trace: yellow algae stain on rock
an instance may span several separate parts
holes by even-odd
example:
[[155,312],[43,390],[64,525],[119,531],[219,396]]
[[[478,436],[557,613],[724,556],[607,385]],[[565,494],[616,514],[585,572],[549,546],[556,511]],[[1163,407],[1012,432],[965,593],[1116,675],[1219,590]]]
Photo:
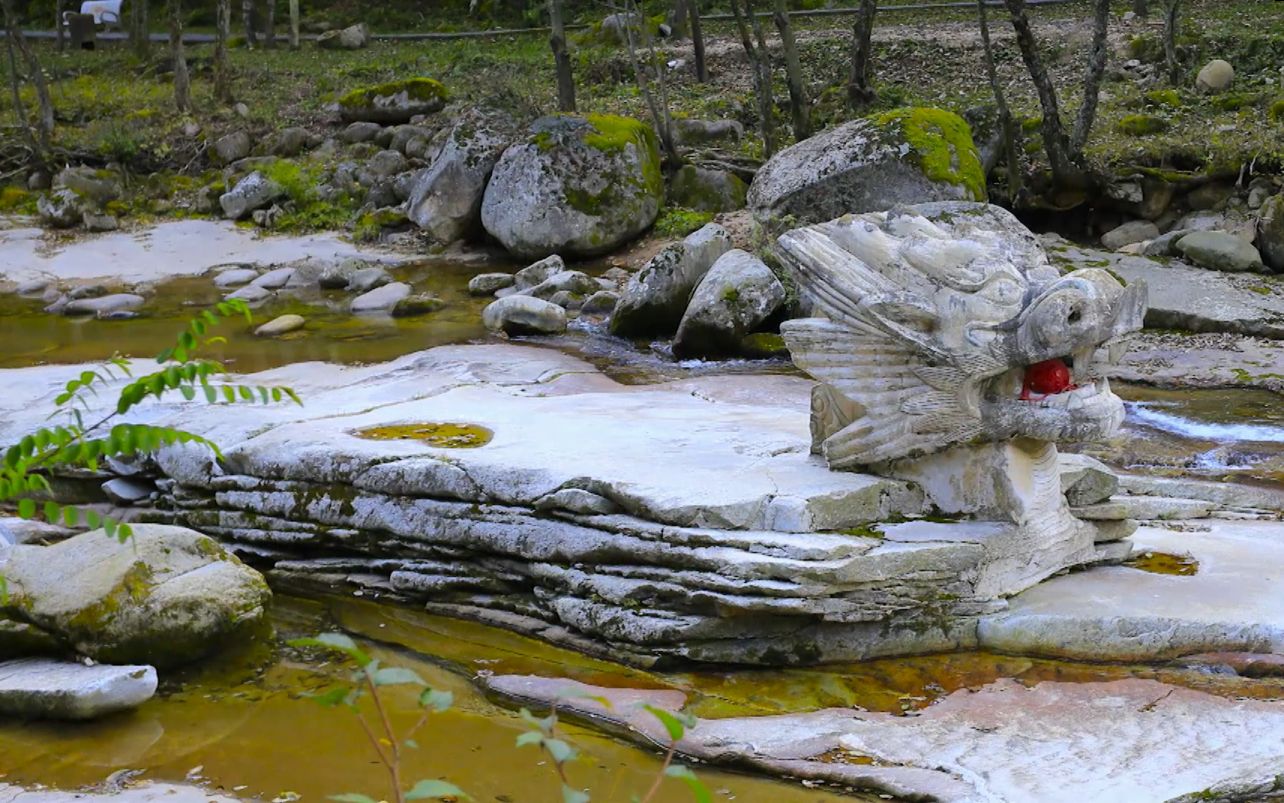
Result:
[[477,448],[485,445],[491,441],[494,435],[493,431],[480,425],[456,423],[418,423],[369,427],[353,432],[356,437],[373,440],[416,440],[432,446],[443,448]]

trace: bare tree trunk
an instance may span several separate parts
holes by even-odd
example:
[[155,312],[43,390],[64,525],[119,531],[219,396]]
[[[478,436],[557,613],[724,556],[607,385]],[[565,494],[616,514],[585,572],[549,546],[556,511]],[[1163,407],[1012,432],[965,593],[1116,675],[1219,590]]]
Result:
[[171,58],[173,63],[175,106],[180,113],[186,113],[191,110],[190,91],[190,79],[186,62],[182,37],[182,7],[181,0],[168,0],[169,12],[169,42]]
[[859,109],[872,103],[877,96],[869,82],[869,64],[872,47],[872,33],[877,7],[877,0],[861,0],[853,31],[851,65],[851,72],[848,85],[848,95],[849,105],[854,109]]
[[300,47],[300,15],[299,0],[289,0],[290,32],[290,48],[296,50]]
[[1180,0],[1166,0],[1165,25],[1163,39],[1166,67],[1170,83],[1174,85],[1179,84],[1181,77],[1180,73],[1181,69],[1177,53],[1176,42],[1179,26]]
[[1144,17],[1148,16],[1148,0],[1133,0],[1133,11],[1139,16],[1144,18]]
[[[659,136],[661,147],[665,158],[672,164],[680,160],[673,137],[665,78],[663,72],[657,67],[657,83],[660,96],[658,104],[651,90],[648,69],[644,69],[638,56],[634,40],[634,25],[625,25],[626,41],[638,84]],[[649,65],[657,65],[657,60],[652,41],[644,24],[641,29],[641,34],[645,40]],[[635,15],[640,19],[644,19],[636,2],[629,0],[625,7],[626,14]]]
[[1007,181],[1009,200],[1014,203],[1020,194],[1023,185],[1021,169],[1020,154],[1017,138],[1017,127],[1014,121],[998,76],[993,54],[986,7],[986,0],[977,0],[978,14],[988,80],[995,100],[1003,135],[1003,145],[1007,170]]
[[65,7],[65,0],[55,0],[55,23],[57,50],[60,52],[64,50],[66,45],[66,41],[63,18]]
[[683,39],[688,35],[689,9],[690,0],[673,0],[673,4],[667,19],[671,29],[673,39]]
[[146,2],[140,0],[131,4],[130,15],[130,39],[136,57],[141,61],[147,60],[150,56],[150,34],[148,20],[148,6]]
[[[749,23],[753,25],[755,33],[761,33],[761,25],[756,20],[751,0],[743,0],[745,6],[743,11],[740,6],[741,0],[729,0],[742,45],[748,59],[752,73],[760,120],[760,128],[764,146],[764,154],[769,158],[775,151],[774,125],[772,117],[774,103],[772,97],[770,57],[765,48],[756,47],[750,35]],[[763,36],[758,36],[759,44],[763,43]],[[746,22],[747,16],[752,23]]]
[[699,9],[699,0],[689,0],[688,7],[690,18],[690,29],[693,46],[696,80],[702,83],[708,81],[708,75],[705,56],[705,48]]
[[16,52],[23,37],[18,25],[12,0],[3,0],[2,7],[6,46],[8,57],[10,86],[14,111],[18,126],[32,153],[34,162],[42,162],[47,149],[44,137],[37,134],[31,125],[26,109],[21,97],[21,80]]
[[1071,154],[1070,143],[1061,120],[1056,92],[1039,53],[1038,45],[1025,12],[1025,0],[1005,0],[1016,35],[1016,40],[1027,69],[1036,88],[1042,111],[1042,132],[1046,151],[1055,181],[1064,184],[1077,184],[1082,174]]
[[1095,0],[1094,33],[1083,80],[1084,94],[1070,139],[1070,148],[1073,153],[1081,152],[1088,139],[1094,122],[1099,99],[1100,88],[1108,57],[1108,42],[1107,38],[1110,8],[1110,0]]
[[773,18],[782,40],[785,61],[787,84],[790,97],[790,107],[795,140],[800,141],[810,136],[809,101],[806,94],[796,42],[789,19],[786,0],[773,0],[774,11]]
[[[37,58],[31,49],[19,24],[13,0],[3,0],[2,10],[6,32],[6,38],[10,43],[12,63],[13,57],[12,50],[16,50],[26,68],[29,80],[37,96],[38,112],[36,131],[39,149],[38,156],[43,159],[44,154],[48,152],[55,125],[54,107],[45,76]],[[11,81],[16,92],[18,85],[18,74],[16,66],[11,63]],[[22,115],[22,124],[29,125],[21,104],[15,101],[15,113]]]
[[257,45],[257,36],[254,25],[254,0],[242,0],[242,18],[247,47],[252,48]]
[[230,28],[230,0],[216,0],[216,34],[214,60],[215,95],[220,103],[231,104],[234,100],[231,83],[231,70],[227,50],[227,40]]
[[276,0],[265,0],[264,31],[264,44],[267,49],[275,49],[276,45],[275,24]]
[[562,0],[548,0],[548,7],[551,31],[549,42],[554,58],[558,97],[558,110],[562,112],[576,112],[575,86],[572,67],[567,47],[562,12]]

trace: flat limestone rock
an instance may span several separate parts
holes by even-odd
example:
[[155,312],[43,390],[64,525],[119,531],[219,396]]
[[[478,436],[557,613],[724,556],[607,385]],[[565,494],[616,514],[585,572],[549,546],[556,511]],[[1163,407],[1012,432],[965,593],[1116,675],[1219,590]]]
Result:
[[[911,799],[934,799],[958,803],[1051,803],[1168,801],[1208,790],[1241,794],[1273,788],[1275,771],[1284,763],[1284,703],[1229,699],[1145,679],[1081,683],[1045,682],[1029,687],[1013,679],[1002,679],[975,690],[962,689],[917,712],[902,716],[851,709],[826,709],[809,713],[699,720],[677,744],[677,755],[859,787]],[[642,705],[677,712],[686,696],[677,690],[601,688],[566,679],[498,675],[483,681],[490,693],[520,705],[556,705],[562,714],[578,715],[638,741],[666,747],[670,741],[657,720]]]
[[149,666],[114,666],[102,664],[91,666],[48,659],[23,659],[0,663],[0,714],[21,718],[42,719],[89,719],[136,707],[152,697],[157,687],[156,670]]
[[1120,362],[1108,369],[1109,379],[1174,388],[1214,388],[1245,387],[1284,392],[1284,341],[1223,333],[1190,334],[1174,332],[1143,332],[1133,336]]
[[1012,598],[1008,611],[983,618],[978,629],[981,647],[1009,653],[1099,661],[1151,661],[1204,652],[1284,652],[1284,523],[1263,521],[1234,522],[1209,520],[1208,532],[1182,532],[1142,526],[1131,538],[1138,550],[1191,556],[1199,563],[1197,574],[1186,576],[1159,574],[1124,566],[1100,567],[1051,579]]

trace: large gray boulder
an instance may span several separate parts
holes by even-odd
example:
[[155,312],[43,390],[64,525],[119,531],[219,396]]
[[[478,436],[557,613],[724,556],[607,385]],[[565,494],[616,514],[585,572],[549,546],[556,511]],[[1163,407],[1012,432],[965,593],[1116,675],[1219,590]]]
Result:
[[756,257],[744,251],[736,249],[723,254],[701,280],[694,292],[679,326],[673,345],[674,355],[683,358],[699,357],[714,358],[734,355],[739,352],[741,340],[777,312],[785,300],[785,290],[768,266]]
[[317,46],[322,49],[343,50],[355,50],[364,48],[368,45],[370,38],[368,27],[365,23],[359,23],[348,27],[324,32],[317,39]]
[[623,337],[665,336],[673,333],[679,325],[695,287],[718,259],[733,248],[730,236],[723,226],[708,224],[678,243],[669,245],[655,255],[627,284],[610,320],[610,333]]
[[567,321],[565,310],[561,307],[548,301],[527,295],[511,295],[493,302],[483,310],[483,324],[492,331],[500,331],[512,336],[547,334],[556,334],[566,331]]
[[15,545],[4,568],[10,596],[0,613],[50,632],[75,651],[103,662],[149,664],[163,668],[187,663],[208,654],[224,640],[263,620],[271,594],[261,575],[246,566],[209,537],[182,527],[138,524],[130,541],[123,544],[98,529],[50,546]]
[[532,124],[528,138],[507,148],[495,166],[483,198],[481,214],[485,229],[515,255],[536,258],[558,252],[564,256],[590,256],[608,252],[644,232],[656,219],[663,197],[664,188],[657,137],[649,126],[635,119],[605,115],[590,115],[586,118],[566,116],[543,117]]
[[1284,194],[1269,197],[1260,208],[1257,229],[1257,241],[1261,256],[1266,266],[1277,272],[1284,272]]
[[394,282],[377,287],[362,294],[353,299],[350,304],[350,311],[356,313],[389,312],[395,307],[397,303],[411,294],[412,290],[411,286],[402,282]]
[[70,189],[62,188],[40,197],[37,201],[37,210],[40,217],[47,225],[56,228],[72,228],[81,222],[84,216],[84,204],[78,195]]
[[1117,250],[1131,244],[1152,240],[1160,235],[1158,227],[1152,222],[1148,220],[1138,220],[1127,222],[1102,235],[1101,242],[1104,247],[1111,250]]
[[150,666],[113,666],[100,664],[91,666],[48,659],[31,658],[0,662],[0,715],[21,719],[59,719],[84,720],[136,707],[154,696],[158,681],[155,669]]
[[951,112],[929,108],[904,108],[845,123],[779,152],[760,169],[749,189],[748,204],[759,223],[790,217],[797,224],[820,223],[851,213],[887,210],[898,204],[959,200],[986,201],[985,174],[967,122]]
[[1259,271],[1263,269],[1263,261],[1258,251],[1250,244],[1230,233],[1214,231],[1204,231],[1190,233],[1176,242],[1176,247],[1186,258],[1203,267],[1231,272]]
[[226,193],[220,196],[219,201],[225,216],[230,219],[237,220],[244,218],[254,211],[267,206],[287,194],[283,186],[266,177],[261,171],[254,171],[240,180]]
[[91,206],[101,208],[108,203],[121,197],[122,191],[122,184],[120,176],[111,170],[99,169],[86,166],[73,166],[62,169],[53,180],[53,189],[69,189]]
[[441,151],[428,169],[419,174],[411,190],[407,206],[407,217],[439,243],[448,243],[462,238],[478,229],[483,195],[495,164],[511,140],[511,135],[493,119],[477,113],[468,113],[453,126]]

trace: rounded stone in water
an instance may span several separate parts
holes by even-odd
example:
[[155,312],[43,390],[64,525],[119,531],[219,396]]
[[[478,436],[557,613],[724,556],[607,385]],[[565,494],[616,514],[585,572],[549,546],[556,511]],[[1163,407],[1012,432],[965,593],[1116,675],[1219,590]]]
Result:
[[444,448],[475,448],[483,446],[490,442],[493,437],[493,431],[480,425],[455,423],[421,423],[370,427],[359,430],[354,433],[357,437],[374,440],[417,440],[432,446]]

